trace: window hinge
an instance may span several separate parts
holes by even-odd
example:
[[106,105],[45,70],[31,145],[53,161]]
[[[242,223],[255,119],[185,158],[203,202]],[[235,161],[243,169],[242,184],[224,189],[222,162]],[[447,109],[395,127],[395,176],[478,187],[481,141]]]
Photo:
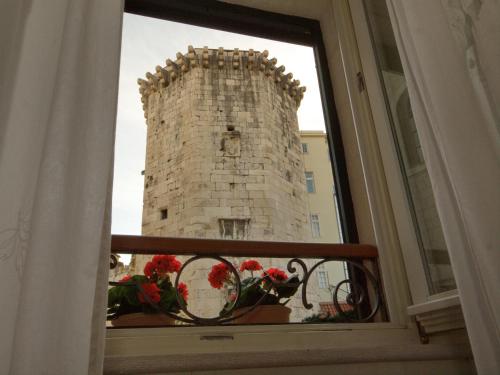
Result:
[[359,92],[363,92],[365,89],[366,88],[365,83],[364,77],[362,72],[358,72],[356,75],[358,84],[358,88]]
[[430,339],[429,338],[428,334],[426,333],[425,329],[422,325],[418,320],[416,320],[416,324],[418,332],[420,339],[421,344],[429,344]]

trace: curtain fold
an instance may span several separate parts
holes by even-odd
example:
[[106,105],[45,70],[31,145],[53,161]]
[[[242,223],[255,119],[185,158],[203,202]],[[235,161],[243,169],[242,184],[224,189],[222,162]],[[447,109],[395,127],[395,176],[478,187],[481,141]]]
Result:
[[[102,370],[105,324],[106,278],[109,262],[111,189],[121,33],[122,0],[56,0],[51,1],[23,1],[6,8],[15,17],[22,18],[24,27],[16,49],[9,57],[11,65],[0,65],[2,78],[11,75],[8,85],[1,86],[1,98],[9,98],[9,104],[1,114],[0,164],[0,294],[2,305],[0,312],[0,374],[101,374]],[[7,26],[0,25],[0,31],[8,33]]]
[[479,374],[500,374],[500,299],[497,294],[500,283],[500,96],[500,2],[496,0],[433,0],[409,1],[387,0],[392,22],[408,85],[411,103],[447,244],[477,369]]

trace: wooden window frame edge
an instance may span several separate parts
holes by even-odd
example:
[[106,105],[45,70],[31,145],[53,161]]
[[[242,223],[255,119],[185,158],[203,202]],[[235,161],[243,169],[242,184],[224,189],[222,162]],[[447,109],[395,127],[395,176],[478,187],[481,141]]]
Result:
[[363,0],[351,0],[349,4],[351,9],[354,29],[359,46],[359,51],[366,83],[367,91],[373,114],[373,125],[376,130],[377,139],[380,146],[383,165],[387,171],[387,175],[390,197],[396,219],[396,224],[409,285],[412,301],[408,306],[408,312],[412,310],[411,306],[415,306],[428,303],[428,306],[436,306],[437,311],[440,305],[431,302],[447,296],[457,294],[456,289],[431,295],[426,276],[424,264],[414,226],[399,163],[391,132],[388,124],[390,120],[387,113],[387,108],[384,99],[383,88],[378,74],[377,65],[364,8]]

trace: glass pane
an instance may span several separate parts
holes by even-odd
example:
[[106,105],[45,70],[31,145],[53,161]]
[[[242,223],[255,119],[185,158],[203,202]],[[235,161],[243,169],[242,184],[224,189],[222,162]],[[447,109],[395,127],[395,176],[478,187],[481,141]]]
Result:
[[[313,48],[132,15],[124,14],[114,178],[112,233],[190,239],[272,241],[342,243],[329,148],[323,116]],[[276,257],[251,259],[226,256],[228,271],[220,259],[193,258],[185,255],[169,258],[175,251],[162,257],[142,254],[122,255],[111,273],[114,289],[110,294],[118,300],[127,295],[126,304],[115,303],[111,312],[122,316],[145,307],[143,291],[126,295],[120,283],[129,280],[129,275],[159,286],[162,291],[150,295],[157,299],[159,293],[168,311],[178,313],[180,308],[172,294],[173,284],[179,273],[191,312],[202,317],[218,316],[235,295],[239,276],[246,289],[241,293],[248,297],[260,296],[267,283],[261,279],[257,284],[253,278],[262,278],[263,272],[279,274],[278,269],[294,282],[306,274],[301,263],[289,268],[289,259]],[[335,317],[341,308],[352,313],[350,302],[356,299],[346,283],[347,268],[344,261],[327,262],[319,276],[317,270],[311,271],[307,291],[313,309],[306,308],[301,293],[293,290],[279,300],[291,308],[290,322],[300,323],[311,316],[316,322]],[[310,270],[321,260],[307,258],[303,264]],[[267,296],[266,301],[278,304],[278,299]],[[333,294],[340,296],[337,305],[333,303]],[[271,295],[279,295],[277,286]]]
[[410,102],[404,74],[385,2],[377,0],[365,0],[365,5],[380,74],[385,91],[387,104],[394,138],[399,154],[402,173],[404,177],[409,200],[429,286],[429,290],[431,294],[439,293],[456,288],[444,237],[437,211],[429,177],[423,157]]
[[314,193],[315,191],[314,176],[313,172],[305,172],[306,184],[308,194],[309,193]]

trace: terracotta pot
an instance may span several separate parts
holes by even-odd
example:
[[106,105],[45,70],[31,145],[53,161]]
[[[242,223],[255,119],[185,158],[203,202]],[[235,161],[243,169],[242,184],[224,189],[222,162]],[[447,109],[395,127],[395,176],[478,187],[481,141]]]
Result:
[[175,319],[168,316],[164,314],[156,314],[134,313],[122,315],[116,319],[111,320],[111,325],[115,327],[137,327],[160,326],[169,326],[174,325]]
[[[235,324],[258,324],[281,323],[289,323],[290,317],[291,309],[285,306],[281,305],[259,305],[254,309],[250,312],[246,313],[239,318],[232,321]],[[251,307],[247,307],[238,309],[233,312],[233,316],[239,315],[251,309]]]

